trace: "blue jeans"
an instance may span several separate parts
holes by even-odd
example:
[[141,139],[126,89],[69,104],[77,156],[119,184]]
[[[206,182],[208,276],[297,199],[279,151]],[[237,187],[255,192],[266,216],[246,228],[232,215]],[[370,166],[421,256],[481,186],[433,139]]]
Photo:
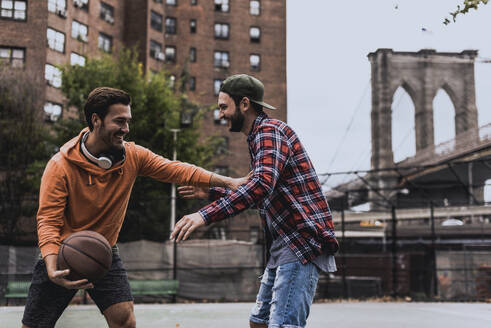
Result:
[[317,285],[319,274],[318,268],[312,263],[303,265],[299,261],[295,261],[270,269],[266,268],[261,280],[261,284],[255,305],[251,312],[250,321],[257,323],[267,324],[269,328],[278,328],[282,327],[289,328],[305,327]]

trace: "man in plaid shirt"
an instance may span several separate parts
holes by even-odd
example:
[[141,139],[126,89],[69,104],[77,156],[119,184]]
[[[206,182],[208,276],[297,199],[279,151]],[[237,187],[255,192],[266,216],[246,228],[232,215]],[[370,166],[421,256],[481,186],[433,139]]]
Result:
[[222,84],[218,99],[221,118],[228,120],[231,132],[242,132],[246,135],[250,153],[252,170],[249,181],[234,191],[218,188],[204,190],[193,187],[180,187],[179,192],[184,198],[207,197],[216,200],[198,212],[185,216],[177,223],[170,239],[184,240],[199,226],[219,221],[235,215],[251,207],[258,207],[267,234],[271,239],[270,256],[262,280],[256,303],[250,317],[250,327],[304,327],[315,292],[320,270],[326,272],[337,271],[333,255],[339,248],[335,235],[330,211],[311,161],[294,131],[284,122],[270,118],[263,112],[263,108],[276,109],[263,101],[264,87],[260,81],[249,75],[239,74],[227,78]]

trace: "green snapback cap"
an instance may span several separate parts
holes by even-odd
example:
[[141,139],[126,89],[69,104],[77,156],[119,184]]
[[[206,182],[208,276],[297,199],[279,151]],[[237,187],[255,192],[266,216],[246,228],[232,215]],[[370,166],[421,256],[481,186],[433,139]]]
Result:
[[277,109],[263,101],[264,91],[264,86],[262,82],[255,78],[249,75],[245,74],[237,74],[231,76],[224,80],[220,88],[220,91],[231,95],[247,97],[250,99],[249,100],[262,106],[269,109]]

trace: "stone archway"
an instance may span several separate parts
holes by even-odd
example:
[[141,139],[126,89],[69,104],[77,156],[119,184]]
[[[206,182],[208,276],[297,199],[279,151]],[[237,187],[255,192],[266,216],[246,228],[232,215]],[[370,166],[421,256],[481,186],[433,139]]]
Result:
[[[455,111],[455,132],[456,136],[465,131],[478,128],[477,111],[475,99],[474,61],[478,54],[477,50],[466,50],[459,53],[449,53],[437,52],[431,49],[426,49],[415,52],[397,52],[390,49],[380,49],[367,55],[371,63],[372,108],[371,113],[371,140],[372,146],[371,169],[381,169],[394,167],[394,159],[392,145],[392,113],[391,109],[393,93],[402,86],[412,98],[415,108],[415,123],[416,157],[420,151],[434,146],[433,99],[440,88],[445,90],[453,103]],[[381,190],[389,189],[395,185],[397,179],[392,172],[380,172],[372,175],[372,184]]]

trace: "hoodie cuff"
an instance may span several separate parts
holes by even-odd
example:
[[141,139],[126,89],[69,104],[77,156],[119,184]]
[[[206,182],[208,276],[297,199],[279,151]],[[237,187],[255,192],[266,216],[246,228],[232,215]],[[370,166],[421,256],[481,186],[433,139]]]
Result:
[[49,243],[44,245],[40,248],[42,257],[43,259],[48,255],[54,254],[57,255],[59,251],[60,245],[53,243]]

